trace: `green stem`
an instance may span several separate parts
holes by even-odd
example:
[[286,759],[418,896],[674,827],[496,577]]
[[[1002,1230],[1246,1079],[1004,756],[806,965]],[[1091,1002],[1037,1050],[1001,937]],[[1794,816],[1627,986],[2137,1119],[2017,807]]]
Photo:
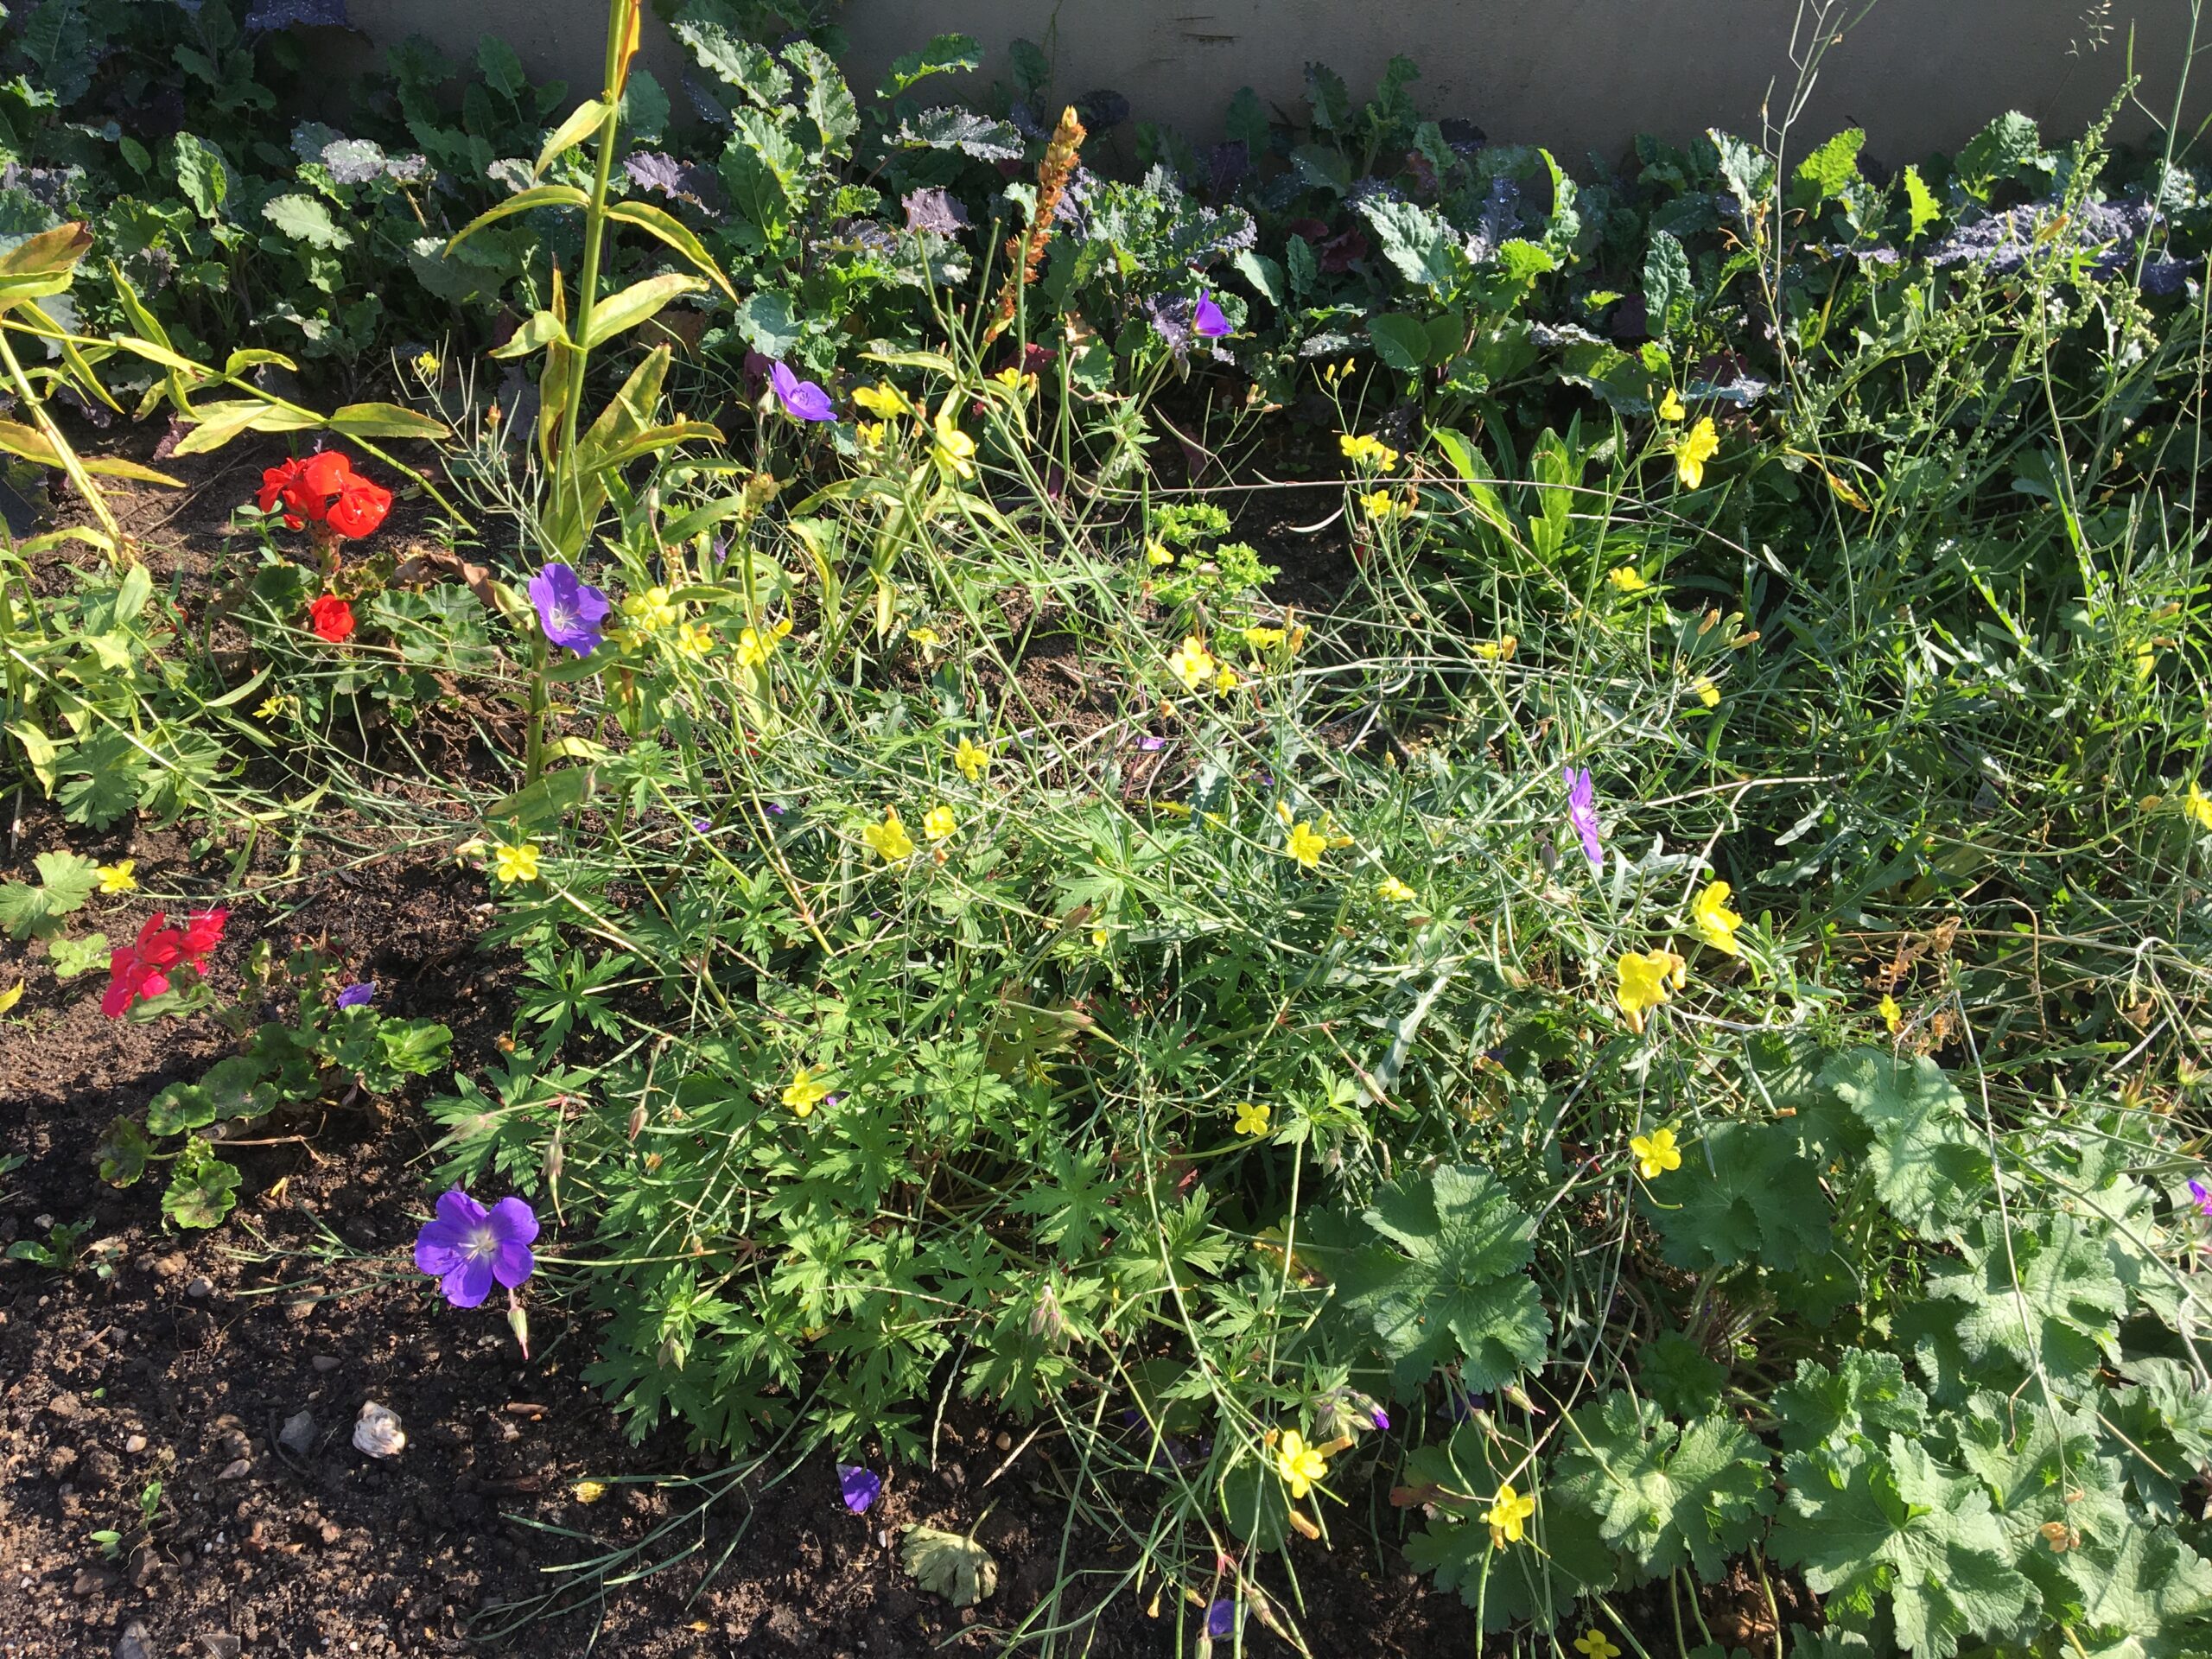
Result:
[[529,710],[526,726],[525,754],[526,783],[535,784],[542,775],[543,760],[543,730],[547,708],[547,644],[542,632],[533,635]]
[[619,129],[620,90],[615,83],[621,70],[620,51],[632,0],[610,0],[603,96],[607,109],[599,128],[599,145],[594,187],[585,214],[582,264],[571,339],[576,342],[563,410],[559,487],[576,492],[576,504],[581,507],[582,480],[571,464],[576,445],[588,352],[582,342],[588,338],[595,303],[607,224],[606,205]]

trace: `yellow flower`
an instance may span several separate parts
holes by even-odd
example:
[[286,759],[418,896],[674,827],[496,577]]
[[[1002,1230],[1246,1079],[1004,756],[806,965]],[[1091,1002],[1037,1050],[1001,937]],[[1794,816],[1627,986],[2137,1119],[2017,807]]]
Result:
[[1241,682],[1239,676],[1226,664],[1222,664],[1217,666],[1214,682],[1214,690],[1217,695],[1227,695],[1233,691]]
[[1243,630],[1243,638],[1247,645],[1255,650],[1267,650],[1281,644],[1287,636],[1283,629],[1270,626],[1253,626]]
[[420,378],[427,382],[436,379],[442,369],[442,360],[435,352],[426,350],[413,359],[410,365]]
[[1624,1650],[1610,1640],[1602,1631],[1592,1626],[1572,1646],[1587,1659],[1620,1659]]
[[887,438],[888,428],[885,422],[859,422],[855,427],[855,435],[861,446],[869,448],[880,448]]
[[1270,1109],[1266,1104],[1249,1103],[1240,1103],[1235,1109],[1236,1113],[1235,1129],[1240,1135],[1256,1136],[1266,1133],[1269,1125]]
[[1416,901],[1417,896],[1415,890],[1394,875],[1386,875],[1376,889],[1379,897],[1387,901],[1398,904],[1409,904]]
[[1195,691],[1206,680],[1213,676],[1217,666],[1215,659],[1198,636],[1190,634],[1167,659],[1169,670],[1187,691]]
[[887,862],[895,862],[912,856],[916,849],[894,806],[886,808],[883,823],[867,827],[861,832],[863,842]]
[[1633,594],[1648,590],[1651,585],[1633,565],[1624,565],[1609,571],[1607,580],[1613,587],[1624,594]]
[[139,885],[134,876],[135,859],[125,858],[112,865],[99,867],[95,873],[99,882],[99,890],[105,894],[118,894],[136,890]]
[[643,632],[652,632],[675,626],[681,619],[681,610],[671,601],[669,588],[656,585],[640,594],[631,594],[621,602],[621,613],[631,626]]
[[1387,489],[1379,489],[1358,497],[1362,507],[1371,518],[1382,522],[1410,515],[1414,509],[1412,500],[1395,497]]
[[925,812],[923,823],[925,837],[932,842],[948,839],[956,833],[957,827],[957,815],[950,805],[940,804]]
[[885,421],[906,413],[912,406],[907,400],[895,387],[885,384],[859,386],[851,393],[855,404]]
[[765,665],[782,639],[791,632],[792,625],[786,617],[765,630],[747,627],[741,631],[737,644],[736,657],[741,668],[754,668]]
[[1694,490],[1701,486],[1706,464],[1718,451],[1719,442],[1713,420],[1709,416],[1702,418],[1682,437],[1671,447],[1676,463],[1678,479],[1684,488]]
[[2184,814],[2202,828],[2212,830],[2212,796],[2208,796],[2195,779],[2191,779],[2183,805]]
[[1647,1180],[1656,1179],[1659,1174],[1681,1167],[1681,1157],[1671,1128],[1660,1128],[1648,1136],[1642,1135],[1631,1136],[1629,1148],[1637,1160],[1639,1173]]
[[575,1482],[572,1487],[572,1495],[577,1503],[587,1505],[595,1503],[604,1497],[607,1490],[606,1484],[599,1481],[587,1479]]
[[1277,1469],[1288,1485],[1294,1499],[1303,1499],[1308,1495],[1313,1482],[1325,1477],[1326,1459],[1319,1451],[1307,1445],[1298,1430],[1285,1430],[1279,1439],[1274,1453]]
[[256,709],[256,717],[264,720],[273,719],[290,710],[296,705],[296,699],[289,694],[276,694],[267,698]]
[[923,626],[912,629],[908,637],[915,645],[925,652],[935,652],[942,643],[940,637],[932,627]]
[[1148,564],[1156,567],[1163,567],[1174,563],[1176,556],[1158,539],[1148,539],[1146,545],[1146,555]]
[[493,849],[494,874],[503,884],[534,881],[539,875],[540,849],[535,843],[525,842],[518,845],[500,845]]
[[1493,1504],[1483,1516],[1491,1529],[1493,1547],[1502,1548],[1506,1543],[1522,1541],[1525,1535],[1525,1524],[1535,1514],[1535,1502],[1533,1497],[1519,1495],[1510,1483],[1502,1484]]
[[1393,470],[1400,459],[1399,453],[1372,435],[1344,434],[1340,437],[1340,448],[1344,457],[1360,467],[1372,467],[1376,471],[1385,473]]
[[1020,395],[1033,394],[1038,388],[1038,378],[1034,372],[1025,372],[1017,367],[1010,365],[995,372],[990,378]]
[[1329,845],[1328,840],[1308,822],[1300,821],[1291,829],[1286,852],[1307,871],[1318,869],[1322,854]]
[[711,627],[702,623],[683,623],[678,625],[674,643],[680,652],[690,657],[702,658],[710,653],[715,642],[715,636]]
[[809,1066],[802,1065],[797,1069],[791,1083],[782,1090],[782,1103],[801,1118],[807,1117],[820,1102],[826,1098],[830,1091]]
[[1721,694],[1716,684],[1708,677],[1700,677],[1693,683],[1691,689],[1700,702],[1707,709],[1716,708],[1721,699]]
[[1505,634],[1495,642],[1480,642],[1473,646],[1474,654],[1483,659],[1494,661],[1511,658],[1517,649],[1517,635]]
[[27,987],[27,980],[20,979],[15,986],[3,993],[0,993],[0,1015],[3,1015],[11,1011],[22,1000]]
[[1697,897],[1693,906],[1692,919],[1700,938],[1712,948],[1731,956],[1738,955],[1738,950],[1734,936],[1743,921],[1741,915],[1727,908],[1726,902],[1732,890],[1726,881],[1716,881],[1707,886]]
[[960,739],[954,757],[956,766],[971,784],[977,783],[990,763],[989,752],[972,742],[964,734]]
[[1892,995],[1885,992],[1878,1005],[1877,1011],[1889,1033],[1894,1035],[1900,1028],[1903,1022],[1903,1011]]
[[1669,1001],[1669,980],[1676,989],[1687,982],[1686,965],[1679,956],[1664,949],[1622,954],[1616,963],[1618,983],[1617,999],[1632,1030],[1640,1033],[1644,1027],[1644,1013]]
[[960,429],[953,417],[953,397],[949,396],[934,418],[934,460],[941,474],[947,478],[973,479],[975,475],[974,458],[976,449],[974,440]]
[[1658,418],[1664,422],[1679,423],[1687,418],[1688,410],[1676,391],[1670,388],[1665,394],[1658,408]]

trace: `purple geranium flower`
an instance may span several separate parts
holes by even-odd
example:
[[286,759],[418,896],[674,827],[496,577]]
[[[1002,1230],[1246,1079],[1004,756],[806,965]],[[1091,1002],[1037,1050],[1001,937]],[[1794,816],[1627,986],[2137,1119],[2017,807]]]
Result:
[[601,624],[613,607],[606,592],[583,582],[575,570],[561,562],[546,564],[528,583],[528,592],[549,642],[574,651],[580,657],[588,656],[601,642]]
[[1390,1426],[1390,1421],[1387,1412],[1382,1406],[1376,1404],[1370,1408],[1370,1418],[1376,1431],[1387,1431]]
[[836,417],[830,395],[817,383],[801,380],[780,360],[771,365],[770,382],[785,413],[795,420],[809,423],[830,422]]
[[1196,303],[1192,326],[1196,334],[1211,339],[1221,338],[1231,333],[1230,326],[1219,307],[1211,300],[1210,289],[1202,289]]
[[376,992],[376,982],[372,980],[349,984],[340,990],[335,1001],[335,1007],[341,1010],[367,1006],[372,1000]]
[[474,1308],[484,1302],[494,1281],[512,1290],[524,1282],[534,1270],[534,1255],[529,1247],[538,1232],[538,1222],[528,1204],[518,1197],[505,1198],[488,1211],[458,1185],[438,1197],[435,1218],[423,1225],[416,1242],[415,1260],[418,1269],[440,1279],[444,1294],[453,1306]]
[[1569,766],[1564,769],[1564,779],[1569,788],[1568,817],[1570,824],[1580,837],[1584,853],[1593,865],[1602,867],[1604,861],[1595,805],[1594,787],[1588,768],[1579,770]]
[[1208,1609],[1206,1624],[1208,1637],[1217,1640],[1225,1639],[1234,1632],[1236,1604],[1232,1598],[1217,1598],[1211,1603]]
[[856,1515],[866,1513],[874,1503],[881,1493],[882,1478],[864,1466],[841,1464],[837,1465],[842,1501],[849,1510]]
[[2212,1218],[2212,1190],[2208,1190],[2205,1185],[2192,1179],[2187,1183],[2188,1188],[2200,1212]]

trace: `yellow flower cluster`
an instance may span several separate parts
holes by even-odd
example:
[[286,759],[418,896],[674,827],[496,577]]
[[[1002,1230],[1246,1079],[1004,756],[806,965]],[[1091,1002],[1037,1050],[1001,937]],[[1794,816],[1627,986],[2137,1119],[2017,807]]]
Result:
[[1344,458],[1358,468],[1382,473],[1393,471],[1401,459],[1400,453],[1371,435],[1341,434],[1339,441],[1341,451]]

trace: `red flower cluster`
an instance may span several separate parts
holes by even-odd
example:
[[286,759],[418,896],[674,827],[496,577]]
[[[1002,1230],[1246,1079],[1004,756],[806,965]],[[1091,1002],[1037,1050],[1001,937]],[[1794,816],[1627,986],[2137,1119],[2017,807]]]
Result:
[[355,623],[348,601],[334,594],[325,594],[315,599],[310,606],[310,622],[314,632],[325,640],[333,643],[341,642],[353,633]]
[[391,493],[352,470],[350,461],[343,453],[327,449],[303,460],[294,458],[265,471],[256,503],[264,513],[283,502],[287,527],[297,531],[309,523],[326,525],[338,536],[352,539],[369,536],[382,524],[393,501]]
[[155,912],[142,928],[135,943],[115,950],[111,957],[111,982],[102,1001],[102,1013],[111,1018],[120,1017],[138,1001],[161,995],[169,988],[169,971],[181,964],[203,972],[206,957],[222,941],[227,911],[218,908],[188,914],[181,928],[168,925],[165,912]]

